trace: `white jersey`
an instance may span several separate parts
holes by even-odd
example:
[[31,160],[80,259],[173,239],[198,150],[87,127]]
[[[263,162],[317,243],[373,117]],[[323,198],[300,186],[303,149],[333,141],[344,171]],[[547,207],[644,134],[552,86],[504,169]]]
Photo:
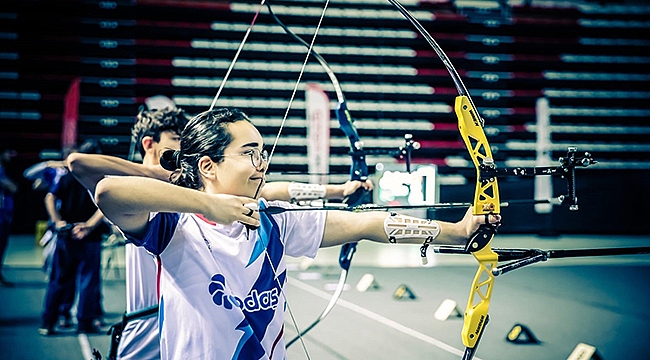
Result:
[[[200,215],[180,213],[151,213],[147,234],[140,240],[132,239],[154,254],[158,254],[161,264],[159,320],[161,359],[284,359],[286,355],[284,337],[284,319],[285,301],[282,289],[286,281],[285,255],[314,257],[322,241],[326,216],[325,211],[300,211],[269,215],[260,212],[261,227],[253,232],[239,223],[227,226],[209,222]],[[294,207],[287,202],[269,202],[269,206]],[[262,199],[259,208],[265,208],[268,204]]]
[[[158,305],[157,282],[158,284],[157,266],[154,256],[142,247],[127,242],[125,246],[126,276],[126,312],[130,313]],[[157,315],[151,315],[146,317],[129,321],[124,328],[120,340],[117,352],[117,360],[148,360],[160,359],[160,353],[158,323]]]

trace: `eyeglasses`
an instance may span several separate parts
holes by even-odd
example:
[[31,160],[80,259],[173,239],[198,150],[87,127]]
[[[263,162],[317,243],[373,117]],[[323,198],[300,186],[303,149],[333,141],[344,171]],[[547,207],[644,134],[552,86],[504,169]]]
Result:
[[230,156],[250,156],[251,162],[253,166],[257,169],[261,168],[263,161],[264,163],[268,162],[268,154],[267,150],[259,150],[257,147],[239,154],[227,154],[221,155],[225,157]]

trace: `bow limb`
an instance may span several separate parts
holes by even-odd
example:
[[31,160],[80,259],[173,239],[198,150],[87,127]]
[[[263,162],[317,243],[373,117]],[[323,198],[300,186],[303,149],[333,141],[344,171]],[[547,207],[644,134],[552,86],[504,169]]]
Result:
[[[311,49],[309,55],[313,56],[321,65],[332,82],[337,98],[338,104],[335,112],[340,128],[347,137],[350,143],[350,154],[352,158],[352,163],[350,172],[351,180],[365,181],[368,177],[368,170],[363,149],[363,144],[354,125],[354,121],[347,107],[346,99],[337,77],[325,59],[309,44],[290,30],[275,14],[272,10],[270,1],[267,1],[266,6],[274,20],[279,24],[288,35],[298,42]],[[362,187],[353,194],[348,197],[345,202],[352,207],[360,204],[365,201],[364,196],[368,193]]]
[[[276,15],[272,9],[270,1],[266,3],[269,13],[278,24],[291,37],[298,42],[310,49],[308,56],[310,55],[317,59],[329,77],[333,85],[337,97],[338,105],[335,113],[337,117],[340,128],[348,138],[350,142],[350,152],[352,159],[352,163],[350,173],[351,180],[365,181],[368,177],[368,170],[363,149],[363,144],[353,123],[354,121],[347,107],[345,96],[338,80],[334,72],[324,58],[309,44],[290,30]],[[328,315],[334,307],[341,295],[347,279],[349,269],[353,255],[356,250],[356,243],[342,245],[339,259],[339,263],[342,269],[337,287],[326,307],[321,313],[318,318],[302,331],[298,330],[298,334],[286,344],[288,348],[290,346],[308,332]],[[360,187],[357,191],[346,198],[345,201],[350,207],[359,205],[364,201],[367,191]]]
[[[482,179],[480,175],[480,167],[485,166],[494,167],[491,150],[483,129],[484,123],[472,100],[468,91],[458,73],[446,54],[433,38],[412,14],[396,0],[388,0],[418,31],[428,42],[442,61],[450,74],[459,93],[455,101],[455,110],[458,120],[459,131],[468,150],[477,172],[477,181],[473,205],[473,215],[479,215],[500,214],[499,192],[496,177],[488,179]],[[480,265],[473,281],[468,302],[464,316],[464,324],[461,333],[462,341],[466,348],[463,358],[467,360],[472,359],[489,318],[488,312],[494,283],[494,276],[491,270],[497,266],[499,256],[491,249],[491,242],[497,230],[497,225],[488,223],[482,225],[470,238],[465,250],[472,253]]]

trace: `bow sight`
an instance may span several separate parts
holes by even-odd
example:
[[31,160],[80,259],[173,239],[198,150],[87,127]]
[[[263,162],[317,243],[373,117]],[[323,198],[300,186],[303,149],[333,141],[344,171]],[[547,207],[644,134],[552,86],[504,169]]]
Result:
[[421,146],[419,142],[413,140],[413,135],[408,133],[404,135],[404,145],[397,148],[398,149],[380,148],[364,148],[363,141],[359,141],[354,145],[356,150],[350,150],[347,155],[354,156],[381,155],[389,155],[401,160],[405,160],[406,172],[411,173],[411,166],[412,154],[414,150],[418,150]]
[[571,211],[578,211],[578,202],[576,194],[575,179],[575,171],[576,167],[586,167],[598,163],[592,157],[590,153],[586,152],[580,156],[576,156],[577,147],[568,147],[566,156],[559,159],[560,166],[515,167],[517,168],[497,168],[492,158],[484,158],[482,163],[479,166],[479,180],[483,186],[499,177],[514,176],[531,176],[554,175],[559,175],[567,181],[567,194],[558,196],[557,198],[561,204],[566,204]]

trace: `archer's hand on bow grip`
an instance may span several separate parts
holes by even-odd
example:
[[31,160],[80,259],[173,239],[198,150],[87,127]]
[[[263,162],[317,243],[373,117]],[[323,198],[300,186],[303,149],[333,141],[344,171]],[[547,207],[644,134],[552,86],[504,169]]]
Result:
[[369,191],[373,190],[374,186],[371,180],[366,177],[365,181],[363,180],[348,180],[343,184],[339,185],[340,191],[342,195],[342,198],[346,198],[352,195],[359,190],[364,190]]
[[484,248],[491,240],[497,232],[498,227],[498,223],[481,224],[479,229],[471,235],[466,245],[465,250],[467,252],[475,252],[480,250]]
[[353,207],[361,204],[366,203],[366,199],[368,192],[369,191],[361,187],[356,190],[356,191],[344,198],[343,202],[347,204],[348,204],[349,207]]
[[470,253],[483,249],[489,242],[497,232],[501,219],[501,215],[490,214],[475,215],[474,207],[472,206],[467,211],[461,222],[464,227],[466,235],[465,239],[462,243],[465,247],[465,252]]

